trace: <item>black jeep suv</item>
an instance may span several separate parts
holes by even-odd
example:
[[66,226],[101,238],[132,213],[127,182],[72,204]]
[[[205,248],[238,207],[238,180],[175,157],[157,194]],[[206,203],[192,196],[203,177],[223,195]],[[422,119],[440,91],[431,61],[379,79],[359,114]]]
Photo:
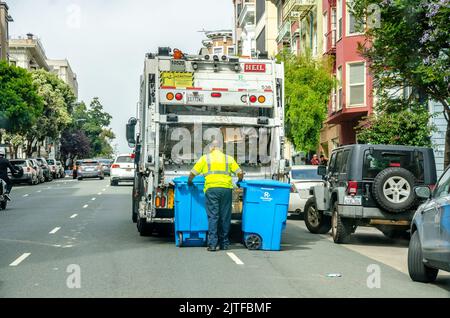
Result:
[[416,186],[423,185],[434,187],[437,180],[435,162],[433,150],[429,148],[391,145],[350,145],[335,149],[332,153],[328,168],[322,166],[318,168],[318,173],[323,176],[326,184],[313,187],[312,192],[313,196],[307,203],[305,207],[305,223],[311,233],[323,234],[332,229],[333,240],[337,243],[343,243],[350,234],[354,233],[358,226],[375,226],[390,238],[406,235],[415,211],[420,202],[416,195],[414,190]]

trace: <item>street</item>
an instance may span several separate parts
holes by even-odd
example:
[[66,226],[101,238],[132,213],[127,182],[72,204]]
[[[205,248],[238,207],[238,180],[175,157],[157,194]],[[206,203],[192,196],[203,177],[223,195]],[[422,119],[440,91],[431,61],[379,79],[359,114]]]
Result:
[[[139,236],[135,225],[131,221],[131,186],[109,187],[109,179],[77,181],[68,178],[32,187],[20,186],[14,188],[12,194],[13,200],[5,211],[0,211],[0,297],[186,297],[193,298],[216,297],[232,298],[241,297],[311,297],[315,298],[344,297],[450,297],[450,275],[441,272],[435,284],[413,283],[407,273],[406,259],[408,242],[389,240],[376,230],[360,228],[347,245],[335,245],[328,235],[314,235],[309,233],[299,217],[290,217],[283,241],[281,252],[248,251],[239,242],[239,225],[234,225],[232,237],[234,244],[228,252],[207,253],[204,248],[176,248],[172,237],[165,235],[144,238]],[[372,265],[379,265],[380,288],[369,288],[368,279],[371,274],[367,269]],[[70,278],[74,270],[79,272],[79,284]]]

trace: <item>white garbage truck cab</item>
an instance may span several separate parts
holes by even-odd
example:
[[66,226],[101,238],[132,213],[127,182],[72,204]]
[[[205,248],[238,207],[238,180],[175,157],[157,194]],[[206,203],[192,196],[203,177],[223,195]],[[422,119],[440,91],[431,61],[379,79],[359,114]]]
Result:
[[173,179],[180,176],[188,176],[195,163],[204,155],[213,140],[217,140],[223,147],[224,152],[234,157],[245,173],[245,179],[281,179],[286,177],[285,167],[288,161],[283,158],[283,149],[285,140],[284,127],[284,66],[271,59],[252,59],[219,55],[187,55],[178,50],[173,51],[168,48],[159,48],[158,54],[146,54],[143,74],[140,79],[140,96],[136,118],[131,118],[127,126],[127,137],[130,147],[135,148],[136,172],[133,191],[132,217],[142,235],[149,235],[157,224],[174,223],[174,188]]

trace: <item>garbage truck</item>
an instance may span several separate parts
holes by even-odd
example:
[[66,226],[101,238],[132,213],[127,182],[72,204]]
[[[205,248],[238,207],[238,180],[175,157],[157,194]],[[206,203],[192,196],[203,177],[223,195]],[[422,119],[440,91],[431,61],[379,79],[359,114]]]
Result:
[[[179,50],[162,47],[155,53],[146,54],[143,73],[140,78],[140,98],[136,108],[136,117],[130,118],[126,128],[127,141],[130,147],[134,149],[133,155],[136,167],[132,196],[132,219],[136,224],[141,237],[150,235],[157,226],[174,223],[174,186],[173,179],[180,176],[187,176],[198,159],[208,151],[208,146],[216,139],[227,154],[233,156],[245,172],[245,179],[283,179],[287,174],[289,162],[283,155],[285,144],[284,118],[285,114],[284,95],[284,65],[268,58],[252,59],[242,57],[211,54],[203,52],[197,55],[186,54]],[[234,196],[233,213],[239,215],[241,207],[239,203],[239,192],[237,188]]]

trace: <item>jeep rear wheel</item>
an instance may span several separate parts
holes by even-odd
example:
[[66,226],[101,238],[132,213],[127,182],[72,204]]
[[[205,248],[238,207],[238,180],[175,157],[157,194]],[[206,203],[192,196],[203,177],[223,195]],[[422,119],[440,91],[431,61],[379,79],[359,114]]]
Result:
[[408,268],[409,274],[412,280],[418,282],[427,283],[434,282],[436,279],[438,274],[438,270],[427,266],[424,264],[423,259],[422,249],[421,245],[420,238],[417,231],[412,235],[408,251]]
[[336,202],[333,209],[331,224],[332,222],[332,233],[333,241],[338,244],[340,244],[345,243],[347,239],[353,232],[354,231],[353,226],[353,220],[344,218],[341,217],[338,212],[338,206]]
[[375,177],[373,185],[373,195],[380,207],[390,212],[398,213],[406,211],[412,208],[416,203],[416,196],[414,192],[414,188],[416,181],[414,175],[408,170],[401,168],[389,168],[382,171]]
[[331,217],[324,215],[322,211],[318,211],[316,208],[315,200],[314,198],[310,198],[305,205],[304,221],[306,226],[311,233],[316,234],[325,234],[329,232],[331,228]]

